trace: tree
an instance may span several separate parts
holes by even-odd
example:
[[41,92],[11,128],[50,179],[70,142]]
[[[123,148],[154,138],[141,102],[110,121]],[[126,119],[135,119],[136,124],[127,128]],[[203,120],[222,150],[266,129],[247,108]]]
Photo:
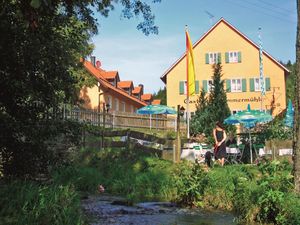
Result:
[[161,105],[165,105],[167,104],[166,99],[166,87],[162,88],[164,89],[159,89],[159,90],[158,92],[153,94],[153,99],[160,99],[161,101]]
[[[60,103],[76,103],[78,90],[85,82],[83,66],[80,62],[80,58],[84,58],[91,53],[92,49],[90,42],[91,36],[97,33],[97,21],[93,13],[94,8],[103,16],[108,16],[109,11],[113,9],[115,4],[120,4],[124,7],[123,16],[127,18],[142,15],[143,21],[136,27],[147,35],[158,32],[158,28],[154,24],[154,17],[151,13],[151,9],[149,5],[138,0],[123,0],[119,1],[107,0],[78,0],[74,1],[66,0],[0,0],[1,9],[0,18],[0,34],[0,90],[0,149],[5,162],[4,170],[5,174],[13,174],[19,164],[18,173],[27,173],[29,167],[35,168],[37,162],[44,157],[45,149],[44,142],[48,137],[47,126],[42,127],[50,109],[56,109]],[[25,160],[34,159],[32,163]],[[152,2],[160,2],[157,0]]]
[[286,100],[289,101],[287,100],[291,99],[293,103],[294,102],[295,96],[295,85],[296,67],[296,63],[294,63],[292,64],[289,60],[286,64],[282,63],[284,65],[288,68],[290,72],[288,78],[287,76],[286,87]]
[[202,89],[198,100],[197,109],[195,115],[191,121],[191,130],[193,134],[204,133],[208,137],[210,137],[210,141],[212,141],[212,131],[217,121],[223,122],[225,118],[227,118],[230,114],[230,110],[227,103],[227,98],[226,93],[224,87],[224,80],[222,80],[222,67],[220,63],[218,63],[213,65],[213,84],[210,90],[208,97],[206,98],[204,90]]
[[300,0],[297,0],[297,7],[298,17],[297,30],[296,51],[296,72],[295,81],[296,85],[295,92],[295,107],[294,128],[294,138],[293,142],[294,158],[294,164],[293,168],[294,178],[295,190],[299,195],[300,193],[300,12],[299,14],[300,6]]

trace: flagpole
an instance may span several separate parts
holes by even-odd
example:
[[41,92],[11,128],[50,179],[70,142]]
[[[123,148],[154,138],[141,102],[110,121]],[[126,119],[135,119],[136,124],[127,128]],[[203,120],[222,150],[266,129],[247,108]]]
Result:
[[[188,75],[189,73],[188,68],[189,62],[188,51],[188,47],[186,50],[186,61],[187,65],[186,69],[187,77],[187,81],[186,85],[187,89],[186,95],[187,93],[187,113],[186,117],[187,121],[187,139],[191,138],[190,137],[189,122],[190,124],[189,117],[190,110],[189,107],[189,75]],[[189,32],[188,31],[187,25],[185,25],[185,33]]]
[[263,57],[262,46],[261,33],[260,35],[261,28],[259,28],[258,31],[259,47],[259,64],[260,80],[261,96],[261,104],[260,109],[262,112],[263,108],[263,97],[265,94],[265,85],[263,71]]
[[193,50],[193,46],[188,33],[187,26],[185,26],[186,40],[186,59],[187,71],[186,69],[187,77],[187,86],[186,84],[187,90],[187,113],[186,117],[187,121],[187,137],[189,140],[190,136],[190,112],[189,102],[190,104],[189,97],[191,95],[195,95],[195,74],[194,61]]

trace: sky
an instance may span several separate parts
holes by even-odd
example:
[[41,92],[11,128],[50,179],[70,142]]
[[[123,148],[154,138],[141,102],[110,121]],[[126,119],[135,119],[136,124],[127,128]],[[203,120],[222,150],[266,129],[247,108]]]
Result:
[[253,41],[258,44],[258,29],[261,28],[260,32],[264,50],[271,54],[274,58],[283,62],[291,61],[295,63],[296,52],[295,48],[297,23],[296,0],[161,0],[161,3],[152,4],[150,0],[144,0],[151,5],[152,11],[155,16],[155,23],[159,28],[159,35],[151,34],[147,36],[135,28],[142,19],[134,17],[129,20],[121,17],[121,8],[117,6],[107,17],[98,16],[99,32],[92,40],[95,48],[93,53],[101,63],[101,68],[108,71],[112,70],[118,71],[121,80],[132,80],[135,86],[139,84],[144,84],[145,93],[155,93],[166,85],[159,79],[170,66],[185,53],[185,25],[188,25],[188,30],[193,43],[200,39],[202,35],[206,32],[222,17]]

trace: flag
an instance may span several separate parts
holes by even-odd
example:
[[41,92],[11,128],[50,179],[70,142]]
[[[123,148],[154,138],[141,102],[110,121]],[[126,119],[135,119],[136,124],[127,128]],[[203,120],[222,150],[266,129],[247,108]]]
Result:
[[263,59],[262,44],[261,37],[259,33],[259,37],[259,63],[260,77],[260,81],[261,95],[264,96],[265,96],[265,85],[263,71]]
[[194,62],[193,51],[193,47],[188,33],[187,28],[185,32],[186,34],[186,50],[187,68],[187,96],[190,96],[195,94],[195,75]]

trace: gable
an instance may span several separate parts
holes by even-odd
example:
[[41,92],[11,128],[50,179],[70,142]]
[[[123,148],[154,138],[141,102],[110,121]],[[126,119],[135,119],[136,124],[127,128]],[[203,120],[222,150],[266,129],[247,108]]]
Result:
[[[257,61],[259,52],[259,46],[257,45],[225,20],[222,18],[207,32],[193,45],[195,61],[196,73],[197,75],[197,71],[202,70],[202,68],[196,68],[200,65],[205,64],[205,58],[204,54],[208,52],[216,52],[232,50],[233,51],[242,51],[247,54],[252,55],[253,60]],[[161,76],[161,80],[166,83],[167,76],[178,64],[185,63],[185,52],[170,68],[166,70],[164,74]],[[290,71],[282,65],[275,59],[269,54],[265,51],[263,51],[263,57],[268,60],[273,64],[277,66],[279,70],[284,70],[285,74]],[[257,54],[257,58],[253,57],[253,55],[256,56]],[[244,56],[247,57],[247,55]]]

